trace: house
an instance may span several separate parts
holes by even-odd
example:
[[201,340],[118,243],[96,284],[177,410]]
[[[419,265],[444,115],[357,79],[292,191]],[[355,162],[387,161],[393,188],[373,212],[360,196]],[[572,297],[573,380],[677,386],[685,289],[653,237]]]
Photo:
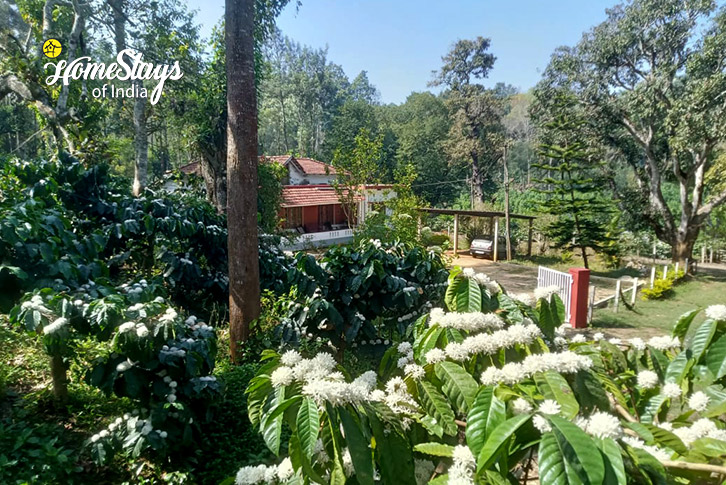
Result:
[[[384,203],[396,197],[391,185],[366,185],[360,188],[354,199],[355,207],[345,208],[333,186],[338,174],[333,166],[317,160],[289,155],[260,157],[261,162],[274,162],[283,165],[288,171],[284,181],[280,215],[284,229],[293,236],[283,245],[285,249],[300,249],[311,246],[320,247],[349,242],[353,237],[353,228],[363,221],[372,210],[386,209]],[[196,162],[179,168],[185,174],[201,175],[199,164]]]

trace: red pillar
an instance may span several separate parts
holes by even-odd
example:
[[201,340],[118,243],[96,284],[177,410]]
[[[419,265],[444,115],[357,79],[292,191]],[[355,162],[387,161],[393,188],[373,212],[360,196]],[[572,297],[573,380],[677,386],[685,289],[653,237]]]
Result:
[[573,280],[571,292],[570,317],[570,322],[573,328],[587,328],[587,321],[589,293],[590,270],[583,268],[572,268],[568,271],[572,276]]

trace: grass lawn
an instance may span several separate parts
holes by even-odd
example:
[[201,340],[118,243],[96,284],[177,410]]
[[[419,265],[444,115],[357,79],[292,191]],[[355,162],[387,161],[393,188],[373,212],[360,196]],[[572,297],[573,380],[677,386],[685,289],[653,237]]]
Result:
[[[534,255],[530,257],[523,255],[518,255],[509,263],[530,266],[545,266],[560,271],[566,272],[571,268],[584,266],[581,256],[574,255],[566,261],[557,256],[546,256]],[[608,268],[597,258],[594,256],[588,258],[592,276],[597,276],[617,279],[624,276],[638,277],[642,276],[638,270],[634,268]]]
[[[721,276],[701,275],[675,287],[673,296],[669,298],[660,300],[647,300],[637,299],[634,310],[628,310],[622,303],[617,314],[610,308],[596,309],[593,318],[592,326],[600,328],[641,329],[656,329],[661,333],[670,331],[680,316],[690,310],[726,302],[726,279]],[[693,322],[701,322],[704,318],[701,312]]]

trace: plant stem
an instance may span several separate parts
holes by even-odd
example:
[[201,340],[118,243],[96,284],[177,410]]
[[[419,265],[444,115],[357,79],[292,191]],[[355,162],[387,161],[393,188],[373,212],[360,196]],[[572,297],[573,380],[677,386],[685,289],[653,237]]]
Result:
[[717,465],[698,463],[694,463],[679,461],[661,461],[662,465],[667,468],[672,468],[706,472],[717,473],[721,475],[726,475],[726,467]]

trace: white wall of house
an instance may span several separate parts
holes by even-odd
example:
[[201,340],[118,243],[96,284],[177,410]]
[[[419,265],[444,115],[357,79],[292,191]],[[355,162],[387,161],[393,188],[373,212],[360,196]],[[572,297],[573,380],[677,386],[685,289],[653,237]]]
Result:
[[335,179],[335,175],[307,175],[302,172],[293,164],[289,162],[288,166],[289,182],[290,185],[314,185],[325,184],[330,185]]

